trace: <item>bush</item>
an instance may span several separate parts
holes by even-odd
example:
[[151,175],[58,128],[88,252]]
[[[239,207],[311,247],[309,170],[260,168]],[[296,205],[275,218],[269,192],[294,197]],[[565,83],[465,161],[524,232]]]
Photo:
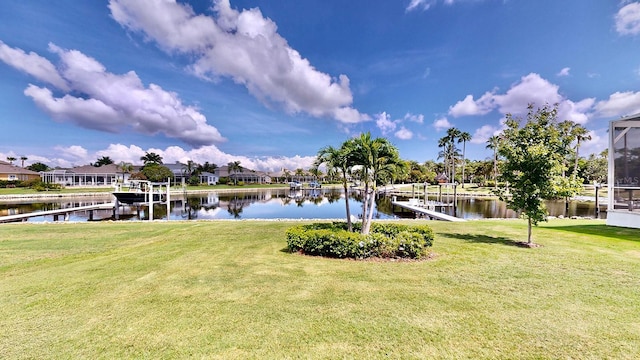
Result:
[[292,252],[300,252],[311,255],[341,258],[365,258],[372,257],[395,258],[409,258],[420,259],[428,254],[427,248],[433,245],[433,232],[428,225],[412,226],[397,224],[372,223],[371,234],[363,235],[359,233],[360,224],[354,224],[354,232],[348,232],[346,222],[335,222],[331,223],[318,223],[297,226],[287,229],[286,233],[288,250]]

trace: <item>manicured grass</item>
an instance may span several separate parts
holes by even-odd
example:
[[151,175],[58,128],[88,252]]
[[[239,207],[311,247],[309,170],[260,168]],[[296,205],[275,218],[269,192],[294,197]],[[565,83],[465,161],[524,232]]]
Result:
[[284,230],[295,222],[261,221],[165,222],[146,223],[4,224],[0,228],[0,358],[84,358],[370,358],[603,359],[637,359],[640,352],[640,230],[606,227],[601,220],[554,220],[534,229],[534,238],[543,247],[531,249],[515,246],[526,237],[526,223],[521,220],[487,220],[462,223],[431,222],[436,234],[432,260],[417,262],[350,261],[309,257],[284,252]]

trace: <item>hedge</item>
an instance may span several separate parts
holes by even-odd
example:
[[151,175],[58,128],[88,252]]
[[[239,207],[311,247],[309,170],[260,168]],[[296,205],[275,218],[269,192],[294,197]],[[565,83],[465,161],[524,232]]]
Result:
[[382,223],[372,223],[370,234],[364,235],[360,233],[360,224],[353,224],[354,232],[348,231],[346,222],[334,222],[332,223],[316,223],[291,227],[286,232],[287,244],[289,252],[298,252],[310,255],[338,258],[351,258],[360,259],[372,257],[391,258],[407,258],[418,259],[426,256],[434,238],[432,229],[426,225],[411,226],[402,224]]

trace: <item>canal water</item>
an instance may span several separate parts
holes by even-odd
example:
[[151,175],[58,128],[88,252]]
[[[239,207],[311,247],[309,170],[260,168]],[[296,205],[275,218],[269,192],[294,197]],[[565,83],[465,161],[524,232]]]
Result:
[[[169,220],[218,219],[345,219],[345,197],[341,189],[323,189],[296,191],[285,189],[266,189],[237,192],[224,192],[192,193],[185,196],[171,194]],[[458,198],[456,207],[449,206],[438,209],[447,214],[467,219],[496,218],[516,218],[517,214],[507,208],[505,203],[494,198]],[[113,198],[109,193],[103,196],[89,198],[4,202],[0,203],[0,216],[68,208],[113,202]],[[551,216],[566,216],[595,217],[595,203],[571,201],[567,210],[564,201],[551,201],[546,204]],[[414,213],[392,206],[391,198],[382,196],[377,199],[374,216],[378,219],[417,218]],[[121,206],[120,211],[120,220],[148,220],[149,212],[147,206]],[[359,217],[362,213],[362,199],[358,192],[350,193],[349,200],[352,215]],[[167,205],[155,204],[154,209],[154,219],[167,219]],[[95,210],[94,220],[113,220],[113,212],[109,210]],[[89,212],[76,212],[71,214],[68,221],[88,221]],[[53,216],[39,216],[30,218],[29,222],[54,221]],[[601,210],[599,217],[606,218],[606,212]],[[452,198],[443,198],[444,202],[452,202]],[[428,200],[436,200],[434,196]]]

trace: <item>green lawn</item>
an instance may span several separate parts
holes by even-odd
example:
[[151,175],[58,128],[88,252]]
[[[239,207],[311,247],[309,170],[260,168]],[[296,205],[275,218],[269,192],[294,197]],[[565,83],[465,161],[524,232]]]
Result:
[[292,222],[252,221],[5,224],[0,227],[0,358],[12,359],[81,358],[268,358],[371,358],[572,359],[640,359],[640,230],[606,227],[601,220],[554,220],[534,229],[535,240],[544,246],[532,249],[515,246],[526,237],[526,223],[520,220],[488,220],[459,223],[431,222],[436,233],[432,260],[417,262],[350,261],[309,257],[284,252],[284,231]]

